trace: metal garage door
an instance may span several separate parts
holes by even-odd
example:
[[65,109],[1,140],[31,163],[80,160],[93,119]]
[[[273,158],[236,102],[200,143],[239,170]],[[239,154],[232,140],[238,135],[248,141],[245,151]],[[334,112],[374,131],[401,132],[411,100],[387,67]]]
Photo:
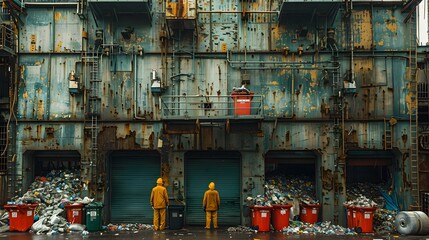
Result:
[[141,151],[137,152],[117,152],[112,154],[110,167],[111,183],[110,182],[111,190],[110,196],[111,204],[111,223],[152,223],[153,217],[153,211],[150,205],[150,198],[151,190],[156,184],[156,180],[160,175],[161,171],[160,162],[160,157],[157,152],[149,151]]
[[205,213],[202,208],[202,204],[204,192],[208,190],[208,186],[211,181],[215,182],[217,191],[219,191],[221,202],[218,214],[218,219],[219,225],[236,225],[240,224],[240,209],[241,203],[240,199],[241,193],[240,189],[241,177],[241,156],[239,152],[201,152],[198,151],[194,152],[189,152],[185,154],[185,167],[186,207],[186,223],[189,225],[205,225]]

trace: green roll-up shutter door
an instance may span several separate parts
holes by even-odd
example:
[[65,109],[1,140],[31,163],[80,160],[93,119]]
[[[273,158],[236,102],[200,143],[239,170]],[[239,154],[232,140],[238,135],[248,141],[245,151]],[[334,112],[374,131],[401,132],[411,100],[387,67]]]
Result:
[[153,211],[150,205],[150,198],[151,190],[156,184],[156,180],[160,175],[160,159],[158,154],[152,152],[146,153],[139,152],[139,154],[133,153],[116,153],[112,155],[111,162],[111,223],[144,223],[149,224],[153,222]]
[[219,191],[221,202],[220,209],[218,213],[218,221],[219,225],[236,225],[241,223],[240,201],[241,159],[239,152],[191,152],[185,156],[186,206],[186,213],[185,218],[188,225],[205,225],[205,213],[202,208],[202,204],[204,193],[208,188],[208,186],[211,181],[215,182],[217,191]]

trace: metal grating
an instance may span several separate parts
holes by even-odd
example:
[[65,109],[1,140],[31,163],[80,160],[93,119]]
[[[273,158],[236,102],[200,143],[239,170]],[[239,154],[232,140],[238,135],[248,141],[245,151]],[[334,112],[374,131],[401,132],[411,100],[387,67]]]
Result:
[[429,214],[429,192],[423,192],[421,196],[422,211],[426,213],[428,216]]
[[428,83],[419,83],[418,86],[418,99],[421,100],[429,100],[429,92]]
[[7,152],[6,152],[2,155],[1,155],[6,147],[7,141],[7,126],[5,122],[0,122],[0,173],[8,172],[7,171]]

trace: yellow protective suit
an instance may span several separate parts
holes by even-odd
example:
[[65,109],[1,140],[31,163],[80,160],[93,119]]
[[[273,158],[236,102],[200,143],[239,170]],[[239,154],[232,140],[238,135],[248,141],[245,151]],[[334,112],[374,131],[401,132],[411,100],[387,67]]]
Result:
[[157,186],[152,189],[150,200],[151,205],[154,210],[154,219],[153,217],[154,230],[164,230],[166,225],[166,209],[168,205],[168,196],[166,188],[162,186],[162,180],[160,177],[157,181]]
[[218,220],[217,222],[218,211],[220,204],[220,197],[218,191],[215,190],[215,185],[212,181],[209,185],[209,190],[206,191],[204,195],[203,202],[203,208],[205,209],[206,213],[206,224],[205,228],[210,230],[211,224],[211,220],[213,220],[213,226],[215,229],[218,228]]

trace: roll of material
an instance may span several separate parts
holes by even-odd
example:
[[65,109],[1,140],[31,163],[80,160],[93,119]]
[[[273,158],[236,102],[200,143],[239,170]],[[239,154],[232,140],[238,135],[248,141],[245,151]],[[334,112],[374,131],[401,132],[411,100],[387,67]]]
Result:
[[415,212],[411,211],[400,211],[395,218],[395,225],[397,230],[400,234],[409,235],[414,235],[418,233],[420,229],[420,221],[417,214]]
[[420,211],[415,211],[416,216],[417,215],[420,222],[420,228],[418,234],[419,235],[425,235],[429,234],[429,218],[424,212]]
[[400,234],[409,235],[425,235],[429,234],[429,218],[424,212],[420,211],[402,211],[397,214],[397,215],[395,219],[395,225],[397,230]]

